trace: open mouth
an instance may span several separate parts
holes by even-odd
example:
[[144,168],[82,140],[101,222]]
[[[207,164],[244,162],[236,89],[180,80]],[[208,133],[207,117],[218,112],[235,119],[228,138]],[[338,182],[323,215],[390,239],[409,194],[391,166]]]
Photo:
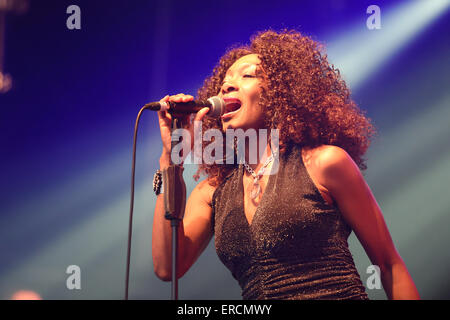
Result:
[[226,112],[223,116],[222,114],[222,118],[225,118],[231,116],[239,110],[241,106],[242,105],[240,100],[239,99],[231,98],[224,98],[225,104],[226,102],[226,106],[225,110]]

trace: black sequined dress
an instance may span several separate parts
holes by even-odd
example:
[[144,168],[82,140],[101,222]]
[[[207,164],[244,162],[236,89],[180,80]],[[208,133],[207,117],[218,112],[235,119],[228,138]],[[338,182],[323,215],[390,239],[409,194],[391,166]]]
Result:
[[367,299],[367,295],[349,250],[347,240],[352,230],[344,221],[337,207],[329,205],[323,198],[307,172],[302,160],[300,147],[295,147],[280,156],[278,166],[273,164],[272,173],[278,168],[277,173],[270,176],[260,203],[253,217],[251,225],[247,221],[244,210],[242,177],[244,173],[242,164],[237,168],[219,185],[214,193],[212,201],[216,252],[220,259],[238,281],[242,289],[243,299]]

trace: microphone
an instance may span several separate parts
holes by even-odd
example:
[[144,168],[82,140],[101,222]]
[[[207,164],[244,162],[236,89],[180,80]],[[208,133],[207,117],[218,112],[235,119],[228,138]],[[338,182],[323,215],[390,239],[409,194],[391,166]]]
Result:
[[207,107],[210,109],[206,115],[210,117],[214,117],[217,118],[224,114],[226,105],[225,101],[221,97],[215,96],[205,100],[197,100],[186,102],[173,102],[169,101],[160,103],[161,102],[155,102],[147,103],[143,108],[155,111],[167,111],[172,114],[176,115],[180,115],[194,113],[198,112],[201,108]]

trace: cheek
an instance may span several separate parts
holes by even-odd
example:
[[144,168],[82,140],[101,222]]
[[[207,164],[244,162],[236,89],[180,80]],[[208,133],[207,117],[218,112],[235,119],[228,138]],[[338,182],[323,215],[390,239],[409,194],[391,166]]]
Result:
[[249,102],[253,105],[257,105],[259,101],[261,93],[261,89],[260,89],[259,85],[253,84],[255,85],[250,85],[245,88],[245,93]]

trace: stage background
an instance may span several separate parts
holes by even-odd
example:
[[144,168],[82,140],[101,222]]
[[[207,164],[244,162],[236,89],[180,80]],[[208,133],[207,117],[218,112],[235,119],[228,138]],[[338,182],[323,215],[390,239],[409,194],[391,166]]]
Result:
[[[141,106],[169,94],[194,94],[227,48],[236,43],[247,43],[252,34],[260,30],[294,28],[326,45],[330,60],[341,72],[351,88],[353,99],[371,117],[379,132],[367,155],[368,170],[364,174],[383,212],[394,242],[424,299],[450,299],[450,249],[450,198],[449,194],[450,168],[450,75],[449,59],[450,53],[448,0],[396,1],[166,1],[41,1],[29,1],[28,11],[6,14],[4,71],[13,77],[13,88],[0,96],[1,156],[0,205],[0,299],[8,299],[16,291],[26,289],[35,291],[45,299],[122,299],[124,292],[132,139],[134,121]],[[135,213],[130,282],[130,299],[170,299],[170,283],[161,282],[153,272],[151,253],[153,209],[156,198],[151,189],[153,173],[157,169],[161,146],[156,114],[148,112],[142,116],[137,152]],[[228,270],[219,262],[212,242],[193,267],[179,282],[181,299],[240,299],[240,289]],[[352,253],[364,284],[369,276],[365,271],[371,263],[353,233],[349,240]],[[81,8],[81,30],[68,30],[66,8],[74,3]],[[81,269],[81,290],[68,290],[66,267],[77,264]],[[366,25],[368,6],[374,4],[381,8],[381,30],[369,30]],[[194,165],[186,165],[185,177],[189,193],[194,186]],[[370,299],[387,299],[384,290],[367,290]]]

